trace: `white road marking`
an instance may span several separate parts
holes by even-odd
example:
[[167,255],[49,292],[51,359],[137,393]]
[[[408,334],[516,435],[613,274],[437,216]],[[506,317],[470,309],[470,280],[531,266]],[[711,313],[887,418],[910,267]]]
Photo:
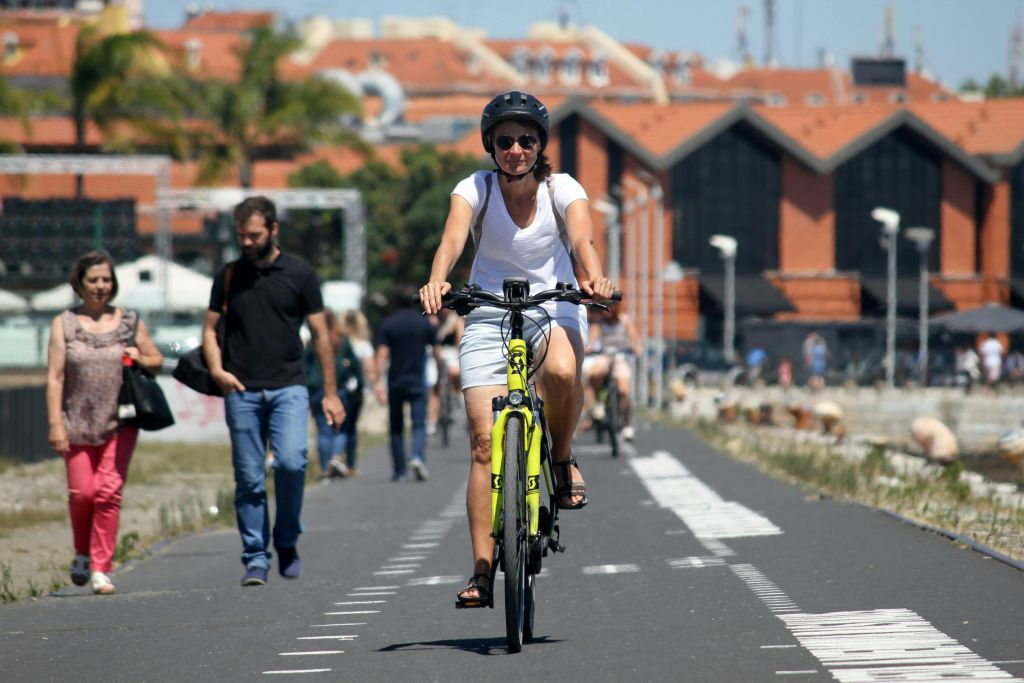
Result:
[[668,565],[674,568],[697,568],[713,566],[721,566],[725,565],[725,560],[719,557],[714,556],[708,557],[700,557],[695,556],[677,559],[668,559]]
[[342,623],[320,624],[316,624],[309,626],[315,628],[340,627],[351,627],[356,626],[367,625],[367,622],[352,622],[350,623]]
[[381,613],[380,610],[364,610],[362,611],[340,611],[324,612],[323,615],[351,615],[372,614],[376,614]]
[[775,671],[776,675],[810,675],[819,673],[819,670],[796,670],[786,671]]
[[936,628],[919,615],[909,609],[878,609],[865,611],[849,611],[818,614],[782,614],[778,615],[802,645],[821,661],[835,679],[843,683],[857,683],[882,680],[925,680],[1022,681],[996,667]]
[[714,539],[783,534],[782,530],[765,517],[736,502],[723,500],[716,492],[691,474],[676,458],[664,451],[658,451],[651,456],[633,458],[629,462],[658,505],[672,510],[693,532],[698,539]]
[[689,530],[680,529],[678,530],[671,530],[665,531],[665,535],[684,535],[689,533]]
[[388,558],[387,562],[393,562],[416,561],[427,559],[427,555],[406,555],[404,556],[400,556]]
[[386,600],[368,600],[366,601],[352,601],[334,602],[335,606],[359,605],[376,604],[383,604],[387,602]]
[[381,570],[373,572],[373,575],[378,576],[386,576],[399,575],[410,574],[415,573],[416,569],[400,569],[396,570]]
[[748,564],[740,564],[736,565],[730,565],[730,569],[767,605],[772,612],[797,612],[801,609],[770,580],[756,568]]
[[286,652],[277,653],[280,656],[295,656],[318,655],[322,655],[341,654],[345,652],[341,650],[320,650],[318,651],[308,651]]
[[398,593],[395,591],[373,591],[369,592],[356,592],[348,593],[347,596],[355,597],[376,596],[392,595],[396,595]]
[[620,564],[618,565],[610,564],[602,565],[588,566],[582,568],[583,573],[588,575],[605,574],[613,574],[639,572],[640,570],[639,566],[635,564]]
[[460,583],[465,579],[461,576],[430,576],[432,577],[427,577],[412,579],[408,582],[407,586],[427,586]]
[[353,640],[359,637],[356,635],[324,635],[322,636],[311,636],[297,637],[298,640]]
[[355,591],[366,591],[389,590],[395,590],[401,587],[399,586],[366,586],[364,587],[359,587],[352,589]]
[[763,645],[759,647],[762,649],[786,649],[795,648],[798,646],[794,644],[789,644],[785,645]]
[[262,673],[266,675],[279,675],[300,674],[315,673],[330,672],[333,670],[329,668],[321,668],[317,669],[286,670],[275,670],[263,671]]
[[705,548],[713,554],[719,557],[735,556],[736,552],[730,548],[723,542],[717,539],[709,538],[705,538],[703,539],[698,539]]
[[407,543],[402,545],[402,549],[418,549],[431,548],[438,547],[440,543],[433,542],[429,543]]
[[405,563],[401,564],[382,565],[379,569],[386,570],[403,569],[416,568],[420,566],[420,563]]

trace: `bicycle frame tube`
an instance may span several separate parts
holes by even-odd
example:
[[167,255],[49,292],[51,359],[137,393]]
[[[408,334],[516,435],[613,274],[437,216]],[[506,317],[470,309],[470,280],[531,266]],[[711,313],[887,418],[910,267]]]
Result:
[[[537,424],[532,409],[525,405],[513,406],[506,404],[496,418],[491,433],[492,497],[491,501],[492,519],[492,536],[498,538],[500,534],[501,503],[504,490],[503,469],[505,427],[510,415],[517,413],[523,417],[524,451],[527,455],[526,470],[526,500],[530,536],[536,536],[539,527],[540,483],[541,467],[540,463],[542,431]],[[522,338],[511,338],[509,344],[507,382],[509,391],[520,391],[529,396],[527,384],[527,344]]]

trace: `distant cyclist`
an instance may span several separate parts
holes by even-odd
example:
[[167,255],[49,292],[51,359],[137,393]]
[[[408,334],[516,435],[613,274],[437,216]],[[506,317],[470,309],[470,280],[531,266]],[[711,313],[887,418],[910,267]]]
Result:
[[617,384],[621,401],[622,428],[621,435],[625,440],[633,440],[635,433],[632,423],[632,409],[631,396],[632,368],[626,354],[632,353],[637,358],[641,353],[641,339],[636,327],[622,310],[620,302],[608,302],[609,310],[598,311],[590,327],[590,342],[591,354],[585,364],[588,387],[593,398],[592,413],[596,419],[604,419],[603,407],[598,398],[610,372]]
[[[577,258],[583,276],[577,286],[598,301],[609,297],[616,288],[604,275],[593,241],[589,204],[584,188],[568,174],[553,174],[545,152],[549,131],[549,113],[543,104],[532,95],[514,91],[497,96],[485,106],[481,121],[482,143],[498,168],[493,171],[478,171],[455,187],[441,242],[434,258],[429,282],[419,290],[425,312],[432,314],[440,310],[443,296],[453,288],[447,280],[471,233],[477,249],[469,281],[499,295],[506,277],[527,277],[533,293],[553,288],[559,281],[577,284],[572,259]],[[460,351],[461,381],[471,433],[472,462],[467,490],[467,507],[474,560],[473,575],[458,599],[477,602],[490,596],[489,574],[493,551],[490,511],[492,398],[505,390],[507,365],[503,352],[502,309],[482,307],[467,315]],[[552,456],[558,506],[576,510],[587,504],[587,490],[569,446],[582,408],[581,366],[587,335],[585,309],[566,302],[552,302],[527,312],[526,336],[540,360],[539,385],[553,441]],[[537,348],[546,334],[549,338],[546,350]]]

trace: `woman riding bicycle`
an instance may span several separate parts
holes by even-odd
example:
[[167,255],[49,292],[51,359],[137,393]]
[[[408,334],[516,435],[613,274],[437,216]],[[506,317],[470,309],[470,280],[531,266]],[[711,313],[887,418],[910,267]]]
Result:
[[[605,276],[593,242],[588,197],[580,184],[567,174],[553,174],[545,152],[549,131],[549,112],[533,95],[514,91],[497,96],[484,109],[481,121],[482,143],[498,168],[493,171],[478,171],[454,188],[442,239],[434,258],[429,282],[419,290],[426,313],[436,313],[442,306],[442,296],[453,288],[446,279],[460,256],[472,230],[477,249],[469,281],[500,296],[504,277],[526,277],[533,293],[554,288],[557,282],[571,282],[597,301],[610,297],[615,288]],[[471,467],[467,489],[467,507],[474,560],[473,576],[459,596],[460,602],[477,602],[490,595],[489,574],[495,544],[491,532],[491,430],[493,422],[491,399],[505,390],[507,365],[503,351],[502,328],[503,310],[481,306],[468,315],[460,349],[463,392],[471,434]],[[583,405],[581,366],[587,334],[585,309],[566,302],[551,302],[526,312],[525,335],[542,364],[539,369],[539,385],[552,438],[552,456],[557,504],[564,509],[579,509],[587,503],[587,488],[569,447]],[[574,256],[585,275],[578,283],[573,268]]]
[[628,441],[633,441],[631,389],[632,379],[632,368],[626,354],[632,354],[638,358],[642,352],[640,336],[635,326],[627,315],[623,313],[619,302],[609,301],[607,311],[596,311],[594,320],[590,326],[589,338],[591,353],[584,364],[584,374],[588,402],[596,419],[604,419],[602,404],[596,400],[609,378],[609,373],[617,384],[621,400],[622,422],[622,437]]

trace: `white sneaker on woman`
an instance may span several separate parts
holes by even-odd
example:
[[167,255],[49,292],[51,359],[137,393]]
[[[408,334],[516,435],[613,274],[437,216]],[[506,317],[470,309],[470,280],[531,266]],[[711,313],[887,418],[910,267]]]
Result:
[[91,575],[91,584],[94,594],[103,595],[107,595],[115,593],[115,588],[109,577],[103,572],[94,571]]

